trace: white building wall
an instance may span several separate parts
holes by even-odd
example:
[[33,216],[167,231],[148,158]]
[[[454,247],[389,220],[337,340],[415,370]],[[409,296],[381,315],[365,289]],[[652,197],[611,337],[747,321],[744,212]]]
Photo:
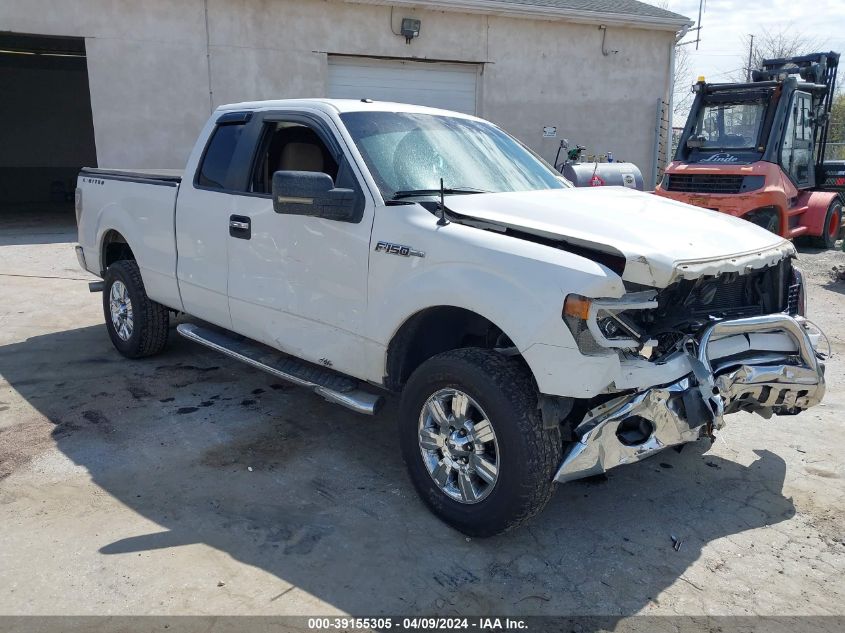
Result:
[[[667,31],[609,27],[605,49],[619,52],[604,56],[601,49],[602,34],[597,25],[396,8],[393,27],[398,30],[402,16],[422,19],[422,35],[410,45],[390,31],[390,6],[349,3],[335,0],[134,0],[31,0],[0,3],[0,25],[13,32],[85,37],[98,159],[101,166],[148,167],[181,167],[213,105],[255,99],[325,96],[329,54],[363,55],[483,63],[479,92],[479,113],[507,129],[551,161],[561,136],[588,146],[591,152],[613,151],[615,156],[633,161],[649,176],[653,143],[656,100],[667,95],[671,44],[675,35]],[[558,126],[559,139],[542,139],[543,126]]]

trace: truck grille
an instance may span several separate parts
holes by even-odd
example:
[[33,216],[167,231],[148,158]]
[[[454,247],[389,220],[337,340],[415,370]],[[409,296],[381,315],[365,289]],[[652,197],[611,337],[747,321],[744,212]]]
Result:
[[744,177],[740,175],[687,174],[669,174],[666,189],[668,191],[696,193],[731,194],[740,193]]
[[800,295],[801,289],[798,284],[793,284],[789,286],[788,295],[787,312],[791,315],[798,315],[800,310]]
[[694,334],[713,320],[732,319],[778,313],[788,310],[792,313],[797,313],[798,296],[797,287],[792,288],[791,260],[786,259],[775,265],[743,274],[730,273],[693,280],[682,280],[660,291],[657,297],[658,306],[655,310],[629,313],[631,318],[644,333],[659,340],[661,348],[667,348],[669,343],[677,340],[678,335]]
[[673,301],[683,297],[681,301],[690,316],[699,317],[738,318],[763,314],[764,308],[760,291],[756,276],[746,276],[726,275],[725,278],[706,281],[691,288],[684,296],[684,292],[675,295],[675,300],[667,297],[667,301]]

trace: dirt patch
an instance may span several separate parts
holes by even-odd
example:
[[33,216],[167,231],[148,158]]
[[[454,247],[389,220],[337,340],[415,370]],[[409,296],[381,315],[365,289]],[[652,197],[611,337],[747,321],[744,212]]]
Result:
[[230,443],[216,446],[205,453],[200,460],[201,465],[217,468],[226,468],[237,465],[262,470],[272,470],[284,464],[292,456],[303,450],[305,439],[299,430],[278,426],[262,434],[251,438],[234,441]]
[[151,397],[152,395],[148,390],[141,386],[137,385],[129,385],[127,388],[133,399],[138,400]]
[[[836,249],[821,250],[812,248],[799,247],[799,266],[805,274],[812,281],[818,284],[824,284],[832,281],[833,277],[832,272],[834,268],[841,269],[845,266],[845,252],[842,251],[843,242],[839,241]],[[845,282],[841,283],[845,286]]]
[[111,419],[99,410],[86,410],[82,412],[82,418],[91,424],[87,425],[90,428],[96,429],[98,433],[105,434],[110,434],[114,432],[114,426]]
[[38,455],[54,447],[54,443],[51,433],[54,428],[52,424],[35,422],[27,420],[10,427],[0,428],[0,480],[4,479]]

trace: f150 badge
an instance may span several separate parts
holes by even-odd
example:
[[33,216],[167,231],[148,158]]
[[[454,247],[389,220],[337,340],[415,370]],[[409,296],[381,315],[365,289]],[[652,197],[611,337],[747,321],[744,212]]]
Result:
[[405,245],[397,244],[384,241],[379,241],[375,248],[375,252],[383,252],[388,254],[397,255],[405,257],[418,257],[423,258],[425,257],[425,253]]

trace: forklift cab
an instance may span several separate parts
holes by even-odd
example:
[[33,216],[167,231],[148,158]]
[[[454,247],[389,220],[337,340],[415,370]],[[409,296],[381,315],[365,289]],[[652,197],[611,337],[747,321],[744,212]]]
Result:
[[708,84],[702,79],[693,87],[696,97],[674,160],[690,164],[747,164],[763,161],[779,165],[797,189],[813,188],[816,184],[816,172],[824,159],[822,151],[827,139],[827,126],[839,56],[836,52],[784,59],[766,60],[761,70],[753,71],[753,82],[737,84]]
[[796,188],[805,189],[815,186],[815,143],[821,118],[822,100],[809,91],[800,89],[798,83],[794,81],[773,87],[744,85],[740,87],[730,86],[718,90],[714,85],[707,94],[698,99],[695,108],[697,114],[686,138],[681,139],[676,158],[690,164],[751,164],[761,160],[778,164],[788,176]]
[[743,218],[787,238],[806,237],[829,248],[839,236],[845,190],[842,166],[824,162],[839,54],[828,52],[783,59],[765,60],[761,69],[752,73],[753,82],[708,84],[702,77],[692,88],[696,95],[674,159],[655,188],[655,194]]

